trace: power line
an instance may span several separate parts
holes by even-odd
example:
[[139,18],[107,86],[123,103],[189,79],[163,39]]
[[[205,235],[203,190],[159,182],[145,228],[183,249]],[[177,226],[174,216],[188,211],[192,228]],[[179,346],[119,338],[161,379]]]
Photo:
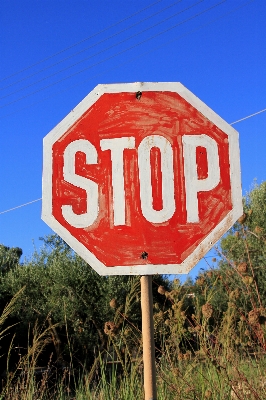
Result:
[[42,198],[38,198],[40,199],[36,199],[26,203],[20,205],[9,209],[4,211],[0,212],[0,215],[6,213],[17,209],[31,204],[36,202],[42,200]]
[[252,114],[245,117],[236,121],[233,122],[229,125],[233,125],[247,119],[257,115],[266,111],[266,108],[264,109]]
[[[178,40],[198,31],[203,28],[235,12],[244,7],[255,0],[248,0],[237,7],[229,11],[218,17],[211,20],[206,23],[201,25],[196,28],[189,31],[184,34],[180,35],[169,41],[163,43],[162,45],[154,47],[131,58],[124,62],[119,64],[119,68],[120,67],[130,63],[131,62],[136,62],[137,59],[141,59],[142,57],[147,55]],[[89,78],[82,81],[77,84],[70,85],[65,89],[58,90],[57,92],[64,93],[69,91],[69,90],[84,84],[93,79],[103,75],[115,69],[115,71],[118,67],[116,64],[114,67],[109,68],[102,72],[94,75]],[[0,119],[13,115],[30,107],[40,103],[50,98],[52,96],[50,95],[40,99],[42,100],[35,101],[23,107],[18,110],[11,112],[0,117]],[[103,62],[108,60],[130,49],[127,49],[102,61]],[[139,46],[138,44],[130,48]],[[151,40],[150,38],[145,41]],[[42,89],[38,90],[41,91]]]
[[[13,86],[27,79],[32,77],[53,67],[84,52],[117,36],[140,24],[172,7],[183,1],[184,0],[179,0],[174,3],[147,17],[129,26],[124,29],[117,32],[110,36],[95,43],[94,44],[71,55],[34,73],[12,83],[6,86],[0,88],[0,90],[3,90]],[[0,98],[2,99],[20,91],[32,85],[30,85],[11,93],[6,96]],[[90,58],[103,52],[110,48],[107,48],[102,51],[91,56]],[[54,74],[42,79],[36,82],[37,83],[54,75]],[[67,69],[71,67],[76,65],[75,63],[69,67],[65,68]],[[57,74],[65,70],[61,70],[56,73]],[[88,59],[88,58],[79,62],[79,63],[84,61]],[[175,16],[175,13],[171,18]],[[132,37],[130,37],[126,40],[128,40]],[[139,34],[143,32],[142,30]],[[204,1],[202,0],[199,2]],[[163,22],[166,20],[162,21]]]
[[75,47],[84,42],[97,36],[102,33],[103,33],[112,28],[113,28],[118,25],[139,14],[148,9],[161,2],[163,0],[159,0],[155,2],[123,19],[101,30],[78,42],[77,42],[70,46],[39,61],[19,71],[0,80],[0,82],[1,82],[28,70],[48,60],[53,58],[58,55],[62,54],[70,49]]
[[[40,198],[35,200],[34,200],[12,208],[4,211],[0,212],[0,215],[17,209],[31,204],[38,201],[42,200],[42,198]],[[266,111],[266,108],[262,110],[247,116],[230,124],[231,125],[235,124],[242,121],[257,115],[261,113]]]
[[[35,85],[45,80],[61,73],[88,60],[105,52],[121,44],[126,42],[131,39],[169,20],[197,5],[206,0],[200,0],[188,7],[178,12],[147,28],[146,28],[139,32],[130,36],[129,37],[118,42],[79,61],[60,70],[36,81],[28,85],[14,91],[4,96],[0,97],[0,101],[1,100]],[[150,18],[148,17],[119,32],[115,34],[110,37],[111,38],[121,33],[123,33],[134,26],[138,25],[138,24],[143,22]],[[75,54],[79,54],[84,51],[104,42],[110,38],[107,38]],[[56,65],[72,57],[71,56],[55,64]],[[86,69],[92,68],[96,64],[91,65],[93,66],[88,66]],[[67,79],[76,74],[73,74],[65,78]],[[174,3],[175,5],[183,0],[179,0],[178,2]],[[151,17],[155,15],[159,13],[159,12],[151,16]],[[57,82],[53,83],[57,85]],[[5,107],[5,105],[0,108]],[[32,76],[36,74],[30,75]],[[161,10],[164,11],[165,9]],[[84,70],[80,71],[83,72]],[[10,103],[6,104],[9,105]],[[139,43],[142,44],[142,42]]]
[[[214,5],[182,21],[177,24],[146,39],[126,49],[112,55],[87,67],[59,80],[55,82],[45,86],[33,92],[23,96],[13,101],[0,106],[0,109],[6,107],[35,94],[41,91],[51,87],[68,79],[92,68],[118,56],[143,44],[183,24],[190,21],[211,10],[226,2],[228,0],[223,0]],[[151,28],[147,28],[147,29],[141,32],[142,33]],[[138,35],[139,34],[134,34],[131,38]],[[120,42],[121,43],[129,39],[126,39]],[[114,45],[109,48],[116,47]],[[198,2],[205,1],[201,0]],[[153,27],[159,24],[154,25]],[[187,8],[191,8],[191,6]],[[167,18],[168,19],[171,17]],[[99,54],[102,52],[98,53]],[[55,74],[51,75],[52,76]]]

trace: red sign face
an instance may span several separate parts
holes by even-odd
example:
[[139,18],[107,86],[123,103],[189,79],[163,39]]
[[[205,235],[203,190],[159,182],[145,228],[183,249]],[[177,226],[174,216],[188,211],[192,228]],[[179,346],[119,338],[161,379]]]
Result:
[[132,84],[99,86],[45,138],[44,146],[43,207],[43,218],[63,239],[102,275],[118,274],[187,273],[196,263],[231,226],[242,213],[238,141],[238,134],[228,125],[180,84]]

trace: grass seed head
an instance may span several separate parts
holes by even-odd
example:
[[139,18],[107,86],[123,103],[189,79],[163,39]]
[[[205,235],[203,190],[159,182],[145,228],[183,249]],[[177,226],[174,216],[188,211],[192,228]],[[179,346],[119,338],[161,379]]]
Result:
[[123,330],[125,331],[123,332],[124,334],[124,336],[129,336],[131,332],[130,329],[127,328]]
[[244,222],[245,222],[247,218],[247,214],[244,213],[238,220],[238,221],[240,224],[244,224]]
[[211,317],[213,313],[213,308],[211,304],[207,302],[208,303],[205,303],[202,307],[202,313],[204,317],[208,319],[211,318]]
[[160,285],[158,288],[158,293],[162,295],[165,295],[166,291],[164,286]]
[[254,232],[258,234],[262,233],[263,230],[264,229],[258,226],[256,226],[254,230]]
[[246,276],[242,277],[242,280],[245,285],[249,285],[250,283],[250,277],[249,276]]
[[243,282],[247,285],[251,285],[252,284],[254,280],[252,276],[246,276],[242,277]]
[[186,360],[190,360],[191,358],[191,351],[187,350],[186,353],[183,354],[183,359]]
[[238,288],[234,290],[229,293],[229,299],[231,300],[238,299],[240,295],[240,292]]
[[205,282],[205,281],[204,277],[200,277],[196,280],[196,284],[199,286],[203,286]]
[[253,310],[249,312],[248,316],[248,320],[251,325],[257,325],[259,322],[260,313],[256,310]]
[[111,336],[115,336],[115,335],[117,331],[117,327],[114,322],[110,321],[106,322],[105,323],[104,330],[105,334]]
[[179,287],[181,284],[180,280],[177,278],[176,277],[173,281],[174,285]]
[[109,303],[111,308],[115,308],[113,309],[117,308],[117,303],[116,299],[112,298],[114,299],[111,299],[110,303]]
[[212,397],[212,391],[208,389],[205,391],[205,393],[204,398],[209,399],[213,398]]
[[247,271],[247,263],[245,262],[241,262],[243,263],[240,263],[237,267],[238,272],[241,273],[246,273]]

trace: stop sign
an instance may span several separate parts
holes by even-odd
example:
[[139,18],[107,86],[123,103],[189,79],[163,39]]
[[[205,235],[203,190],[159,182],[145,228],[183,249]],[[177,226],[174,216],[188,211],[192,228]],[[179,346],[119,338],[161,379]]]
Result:
[[208,251],[242,214],[242,203],[238,135],[236,131],[196,97],[180,83],[134,83],[124,84],[99,85],[44,138],[43,199],[42,219],[101,275],[134,274],[138,275],[187,273]]

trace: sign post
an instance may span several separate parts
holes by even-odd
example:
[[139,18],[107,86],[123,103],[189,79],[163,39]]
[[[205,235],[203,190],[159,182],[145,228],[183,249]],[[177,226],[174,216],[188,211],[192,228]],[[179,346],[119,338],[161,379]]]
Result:
[[44,138],[43,193],[42,219],[58,234],[93,268],[101,275],[144,275],[141,279],[145,383],[146,400],[156,399],[151,283],[151,274],[177,274],[188,273],[243,213],[242,202],[238,133],[205,104],[181,84],[176,82],[152,83],[137,82],[129,84],[99,85]]
[[154,333],[153,310],[152,280],[152,275],[141,276],[141,297],[142,319],[143,354],[144,374],[144,380],[145,400],[157,400],[156,385],[156,378],[155,355]]

